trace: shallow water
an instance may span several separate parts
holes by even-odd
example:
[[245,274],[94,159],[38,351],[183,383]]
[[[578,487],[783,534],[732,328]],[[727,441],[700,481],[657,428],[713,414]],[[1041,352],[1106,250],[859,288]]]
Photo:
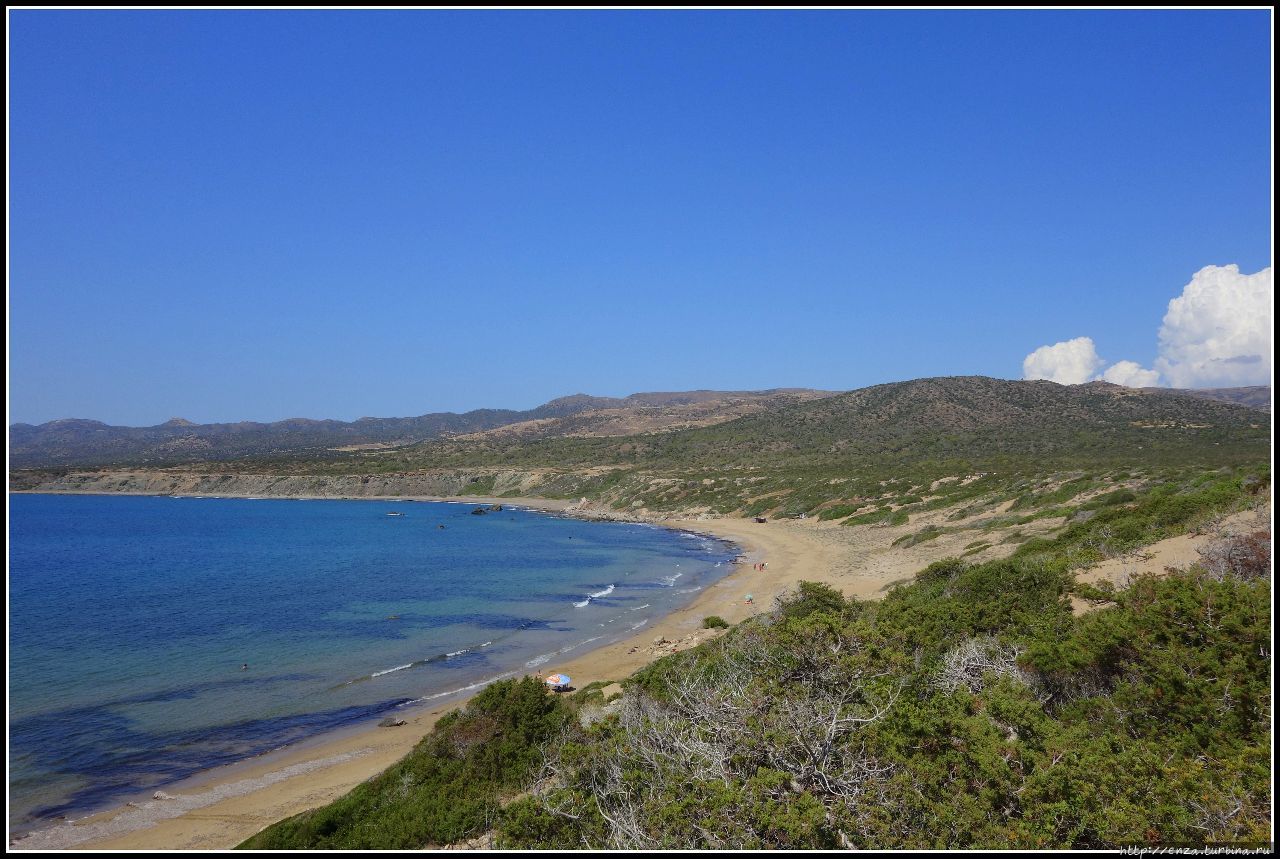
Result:
[[642,525],[590,522],[512,509],[477,517],[469,504],[369,501],[12,495],[10,499],[10,826],[21,830],[61,816],[79,816],[121,798],[417,702],[437,698],[502,677],[555,668],[557,659],[628,636],[727,572],[736,548],[719,540]]

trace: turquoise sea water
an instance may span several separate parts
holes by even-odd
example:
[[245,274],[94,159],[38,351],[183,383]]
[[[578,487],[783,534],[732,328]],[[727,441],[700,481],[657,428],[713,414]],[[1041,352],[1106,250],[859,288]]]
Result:
[[253,756],[331,729],[377,718],[408,704],[445,697],[497,678],[557,668],[557,661],[631,634],[729,571],[736,547],[711,538],[642,525],[587,522],[510,508],[482,516],[470,514],[475,505],[370,501],[15,495],[10,496],[9,622],[10,826],[16,830],[87,812],[217,766]]

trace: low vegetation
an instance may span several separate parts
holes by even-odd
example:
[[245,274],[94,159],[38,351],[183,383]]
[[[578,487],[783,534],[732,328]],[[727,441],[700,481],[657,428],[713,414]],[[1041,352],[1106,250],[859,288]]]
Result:
[[491,684],[474,697],[464,709],[445,715],[409,756],[334,803],[282,821],[243,843],[242,849],[410,849],[453,843],[489,829],[501,815],[501,797],[517,792],[541,763],[543,746],[563,733],[570,721],[569,709],[533,677]]
[[[560,699],[528,680],[497,683],[436,729],[407,760],[330,806],[278,823],[242,846],[283,849],[427,847],[489,834],[498,848],[769,849],[1111,848],[1133,845],[1267,842],[1271,838],[1270,533],[1263,528],[1212,541],[1191,569],[1137,577],[1121,588],[1077,585],[1074,572],[1096,561],[1185,530],[1210,528],[1224,513],[1245,509],[1269,493],[1269,470],[1253,469],[1077,478],[1075,484],[1001,486],[1011,500],[1031,495],[1053,507],[1090,491],[1096,504],[1049,536],[1026,539],[1007,557],[977,564],[954,558],[932,564],[877,603],[849,599],[827,586],[806,582],[774,608],[698,647],[656,661],[625,681],[623,698],[605,703],[598,688]],[[1071,595],[1090,599],[1099,609],[1081,616],[1071,612]],[[929,504],[930,493],[917,490],[907,506]],[[1037,509],[1025,501],[1016,515]]]

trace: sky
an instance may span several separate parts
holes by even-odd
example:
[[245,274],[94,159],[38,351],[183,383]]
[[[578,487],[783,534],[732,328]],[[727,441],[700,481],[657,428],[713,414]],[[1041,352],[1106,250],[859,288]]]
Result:
[[37,423],[69,416],[148,426],[178,416],[198,422],[411,415],[487,407],[526,408],[576,391],[617,397],[638,391],[807,387],[841,390],[926,376],[963,375],[1191,386],[1271,381],[1271,17],[1269,11],[84,11],[9,10],[9,422]]

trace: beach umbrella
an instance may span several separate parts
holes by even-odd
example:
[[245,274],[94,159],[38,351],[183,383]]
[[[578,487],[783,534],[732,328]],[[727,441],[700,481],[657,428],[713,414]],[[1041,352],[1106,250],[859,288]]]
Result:
[[567,675],[561,674],[552,674],[547,677],[545,681],[547,684],[553,687],[565,687],[569,685],[572,679]]

